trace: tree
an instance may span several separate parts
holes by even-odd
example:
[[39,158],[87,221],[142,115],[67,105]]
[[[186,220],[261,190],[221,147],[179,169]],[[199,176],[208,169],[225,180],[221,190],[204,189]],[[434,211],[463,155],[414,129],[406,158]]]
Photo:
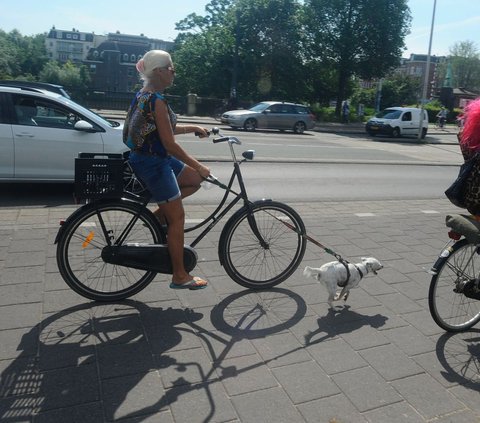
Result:
[[457,87],[461,87],[471,91],[475,91],[480,90],[480,53],[474,42],[469,40],[455,43],[450,49],[450,54],[449,61],[452,68],[453,78],[453,82]]
[[20,32],[16,30],[6,33],[0,29],[0,78],[7,79],[14,79],[18,78],[29,79],[33,79],[39,73],[41,69],[48,60],[45,45],[45,35],[41,34],[32,37],[28,36],[22,36]]
[[408,33],[411,16],[406,0],[305,0],[305,16],[304,20],[308,38],[308,52],[311,60],[318,60],[329,63],[336,67],[338,73],[336,114],[340,114],[341,101],[346,98],[345,94],[348,80],[354,75],[366,79],[378,78],[382,77],[399,64],[404,46],[404,38]]
[[75,97],[80,99],[88,86],[89,79],[89,75],[85,68],[83,65],[79,67],[70,62],[68,62],[62,65],[55,61],[48,61],[39,74],[39,79],[42,81],[64,86],[72,95],[75,90]]
[[[203,17],[193,14],[177,24],[177,29],[184,31],[176,40],[177,46],[174,52],[174,58],[181,75],[181,80],[175,89],[180,92],[191,90],[199,94],[215,95],[225,97],[232,93],[232,87],[245,98],[256,100],[268,98],[276,98],[290,100],[299,100],[306,97],[307,83],[304,62],[300,47],[300,4],[295,0],[215,0],[207,5],[207,16]],[[293,77],[296,82],[292,84]]]
[[239,26],[240,60],[248,67],[240,78],[244,86],[255,98],[262,99],[268,98],[281,100],[300,101],[305,98],[308,88],[307,84],[305,63],[301,48],[302,42],[302,35],[300,21],[301,6],[296,0],[239,0],[236,4],[236,16]]

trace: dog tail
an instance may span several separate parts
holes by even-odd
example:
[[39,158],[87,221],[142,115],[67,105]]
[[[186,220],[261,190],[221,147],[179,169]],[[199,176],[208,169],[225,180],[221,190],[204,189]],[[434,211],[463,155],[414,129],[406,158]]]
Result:
[[303,272],[303,275],[306,277],[313,277],[317,275],[318,275],[318,271],[315,269],[308,266],[306,266]]

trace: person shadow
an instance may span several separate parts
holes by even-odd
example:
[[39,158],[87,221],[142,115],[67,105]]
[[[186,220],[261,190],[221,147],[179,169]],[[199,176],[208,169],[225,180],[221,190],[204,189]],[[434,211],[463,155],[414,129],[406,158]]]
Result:
[[[207,322],[203,314],[194,310],[162,306],[171,302],[143,303],[133,300],[126,300],[116,303],[83,303],[49,315],[23,335],[18,345],[16,358],[0,366],[0,422],[15,423],[26,421],[45,422],[87,421],[92,423],[124,419],[138,422],[158,417],[176,402],[202,391],[204,407],[193,420],[211,421],[218,410],[211,384],[261,366],[263,362],[255,363],[245,368],[224,368],[222,363],[230,351],[241,341],[270,335],[284,330],[299,322],[305,314],[306,305],[301,297],[285,289],[274,289],[262,292],[243,291],[226,297],[213,308]],[[200,356],[205,351],[206,363]]]
[[[182,342],[183,332],[176,327],[189,321],[193,322],[202,318],[203,314],[187,309],[165,308],[129,300],[113,304],[84,303],[50,315],[23,335],[17,349],[20,353],[0,373],[0,422],[7,423],[31,421],[33,415],[38,422],[76,421],[74,416],[83,412],[82,420],[91,423],[104,420],[104,412],[108,421],[114,418],[116,405],[111,405],[103,410],[100,403],[102,387],[119,377],[123,384],[116,384],[111,399],[112,404],[120,404],[145,375],[157,368],[148,339],[149,325],[158,324],[161,328],[161,342],[155,349],[161,355],[170,350]],[[163,355],[162,362],[165,367],[177,361],[167,354]],[[168,402],[163,397],[158,404],[158,409]]]

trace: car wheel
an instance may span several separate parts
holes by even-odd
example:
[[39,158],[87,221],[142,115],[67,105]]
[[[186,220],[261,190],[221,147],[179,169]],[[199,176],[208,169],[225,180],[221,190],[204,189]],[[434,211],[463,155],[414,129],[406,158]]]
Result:
[[427,130],[426,128],[422,128],[421,140],[422,139],[424,139],[425,138],[427,134]]
[[397,138],[401,136],[400,129],[397,127],[393,129],[391,135],[393,138]]
[[294,132],[298,134],[302,134],[304,132],[306,128],[306,124],[302,121],[298,121],[294,126],[293,128]]
[[257,123],[255,119],[251,118],[250,118],[246,120],[244,124],[244,129],[247,131],[255,131],[257,127]]
[[372,137],[375,137],[376,135],[377,134],[371,131],[367,131],[368,135]]

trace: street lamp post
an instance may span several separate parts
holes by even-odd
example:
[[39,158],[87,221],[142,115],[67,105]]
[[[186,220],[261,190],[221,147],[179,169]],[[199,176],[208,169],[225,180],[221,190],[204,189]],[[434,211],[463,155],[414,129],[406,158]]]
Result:
[[430,34],[429,44],[424,82],[423,87],[421,103],[421,112],[419,122],[420,127],[418,133],[418,139],[421,139],[422,135],[423,128],[424,114],[424,107],[426,99],[429,78],[430,68],[431,51],[433,35],[434,24],[436,7],[436,0],[434,0],[432,18]]

